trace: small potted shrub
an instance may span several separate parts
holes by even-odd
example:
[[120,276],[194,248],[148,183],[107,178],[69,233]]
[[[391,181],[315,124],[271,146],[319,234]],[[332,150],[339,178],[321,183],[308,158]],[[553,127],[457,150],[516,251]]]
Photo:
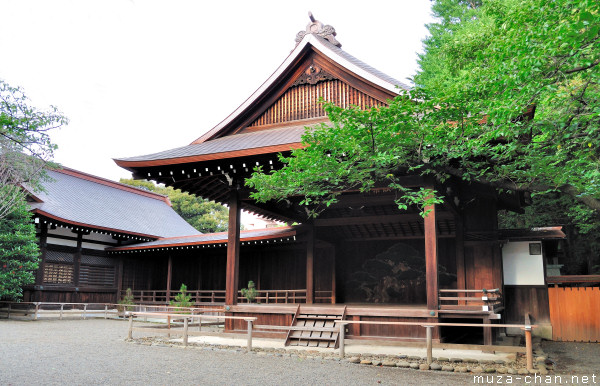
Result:
[[[187,294],[187,286],[183,283],[180,288],[180,291],[170,303],[171,306],[186,308],[192,307],[191,297],[192,296]],[[176,311],[178,311],[177,308]]]
[[125,315],[125,310],[131,311],[135,308],[132,306],[134,303],[134,297],[131,288],[127,288],[125,295],[122,299],[118,301],[117,309],[119,317],[124,317]]
[[247,299],[248,303],[252,303],[258,295],[258,291],[256,290],[255,285],[253,281],[249,281],[248,283],[248,287],[246,288],[241,289],[242,296],[243,296]]

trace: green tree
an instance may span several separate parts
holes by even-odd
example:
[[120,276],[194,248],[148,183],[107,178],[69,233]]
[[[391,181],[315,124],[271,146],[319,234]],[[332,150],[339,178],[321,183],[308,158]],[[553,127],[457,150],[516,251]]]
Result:
[[570,196],[600,214],[600,104],[598,100],[600,88],[600,3],[593,0],[496,0],[482,1],[438,0],[432,6],[439,21],[429,26],[431,37],[425,41],[425,52],[420,61],[422,69],[415,77],[416,88],[399,96],[386,107],[364,111],[354,108],[344,110],[332,105],[325,106],[332,123],[308,131],[303,138],[305,148],[293,151],[290,157],[281,157],[285,167],[266,175],[260,168],[246,184],[255,190],[253,198],[264,201],[300,195],[304,204],[322,208],[334,202],[339,192],[345,189],[369,190],[377,184],[384,184],[397,190],[401,209],[414,202],[424,207],[435,199],[428,190],[408,190],[398,184],[398,177],[407,174],[431,175],[441,182],[451,177],[488,184],[498,189],[529,192],[559,192]]
[[29,100],[20,88],[15,88],[0,79],[0,218],[6,216],[24,198],[25,193],[20,187],[25,184],[34,189],[41,189],[40,181],[44,178],[45,174],[44,170],[52,159],[56,145],[51,142],[49,131],[58,128],[67,123],[67,119],[53,106],[44,111],[31,106]]
[[157,186],[153,182],[145,180],[121,179],[120,182],[128,185],[137,187],[168,196],[174,210],[190,224],[200,232],[208,233],[226,231],[228,224],[228,211],[223,205],[176,190],[171,187]]
[[22,286],[35,282],[34,272],[38,267],[38,259],[40,254],[37,242],[35,227],[32,221],[32,215],[28,210],[28,206],[25,200],[21,199],[14,203],[11,210],[4,218],[0,218],[0,299],[7,300],[16,301],[23,297]]

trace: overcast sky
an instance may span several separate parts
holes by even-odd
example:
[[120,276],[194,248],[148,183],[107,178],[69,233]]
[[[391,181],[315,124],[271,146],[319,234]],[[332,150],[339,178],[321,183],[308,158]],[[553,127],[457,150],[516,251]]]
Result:
[[312,11],[317,20],[334,27],[344,50],[381,71],[402,81],[415,73],[417,54],[427,33],[424,24],[431,22],[430,0],[351,1],[347,0],[331,1],[186,1],[80,0],[66,1],[0,0],[0,78],[14,86],[21,86],[36,106],[56,105],[70,120],[70,124],[51,135],[59,147],[55,160],[66,166],[110,179],[129,178],[131,174],[115,165],[111,159],[146,154],[186,145],[220,122],[257,89],[279,66],[294,47],[295,34],[309,24],[308,11]]

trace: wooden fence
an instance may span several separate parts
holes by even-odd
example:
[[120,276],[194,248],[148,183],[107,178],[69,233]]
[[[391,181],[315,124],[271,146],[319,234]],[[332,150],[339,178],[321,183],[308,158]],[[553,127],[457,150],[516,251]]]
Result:
[[558,341],[600,342],[600,318],[597,313],[600,309],[600,287],[548,287],[549,297],[550,317],[552,325],[552,330],[553,340]]

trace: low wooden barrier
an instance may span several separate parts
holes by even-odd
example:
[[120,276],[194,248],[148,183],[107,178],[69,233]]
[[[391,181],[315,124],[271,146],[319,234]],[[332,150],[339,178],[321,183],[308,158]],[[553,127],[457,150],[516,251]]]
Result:
[[426,338],[427,360],[427,364],[431,364],[433,360],[432,353],[433,344],[432,337],[432,331],[433,327],[441,327],[445,326],[452,327],[481,327],[504,328],[520,328],[525,332],[526,344],[527,370],[533,369],[533,360],[532,339],[531,335],[532,329],[538,327],[537,325],[531,325],[529,321],[529,315],[527,315],[524,325],[514,324],[483,324],[461,323],[433,323],[411,322],[391,322],[361,321],[336,320],[335,323],[340,324],[339,331],[339,354],[341,358],[345,357],[345,347],[344,343],[345,335],[345,328],[347,324],[361,324],[384,325],[401,325],[420,326],[426,328]]
[[7,319],[12,315],[31,316],[31,320],[37,320],[41,316],[57,316],[61,320],[66,316],[73,315],[78,316],[82,319],[86,319],[89,317],[103,317],[106,319],[110,316],[119,315],[118,307],[120,305],[108,303],[80,303],[58,302],[5,302],[0,304],[0,313],[4,313]]
[[[132,339],[133,335],[133,331],[156,332],[165,333],[164,329],[143,327],[133,327],[133,320],[134,316],[148,318],[146,317],[165,318],[167,322],[167,337],[173,334],[178,335],[182,335],[184,347],[188,345],[188,335],[207,335],[200,332],[202,319],[217,320],[244,320],[248,323],[247,330],[247,350],[252,351],[252,334],[253,324],[257,318],[255,317],[240,317],[220,315],[198,315],[174,313],[146,312],[126,312],[129,319],[128,339]],[[171,330],[171,320],[183,320],[183,331]],[[189,321],[197,318],[199,322],[199,331],[196,333],[189,331]],[[213,312],[215,310],[206,310]]]

